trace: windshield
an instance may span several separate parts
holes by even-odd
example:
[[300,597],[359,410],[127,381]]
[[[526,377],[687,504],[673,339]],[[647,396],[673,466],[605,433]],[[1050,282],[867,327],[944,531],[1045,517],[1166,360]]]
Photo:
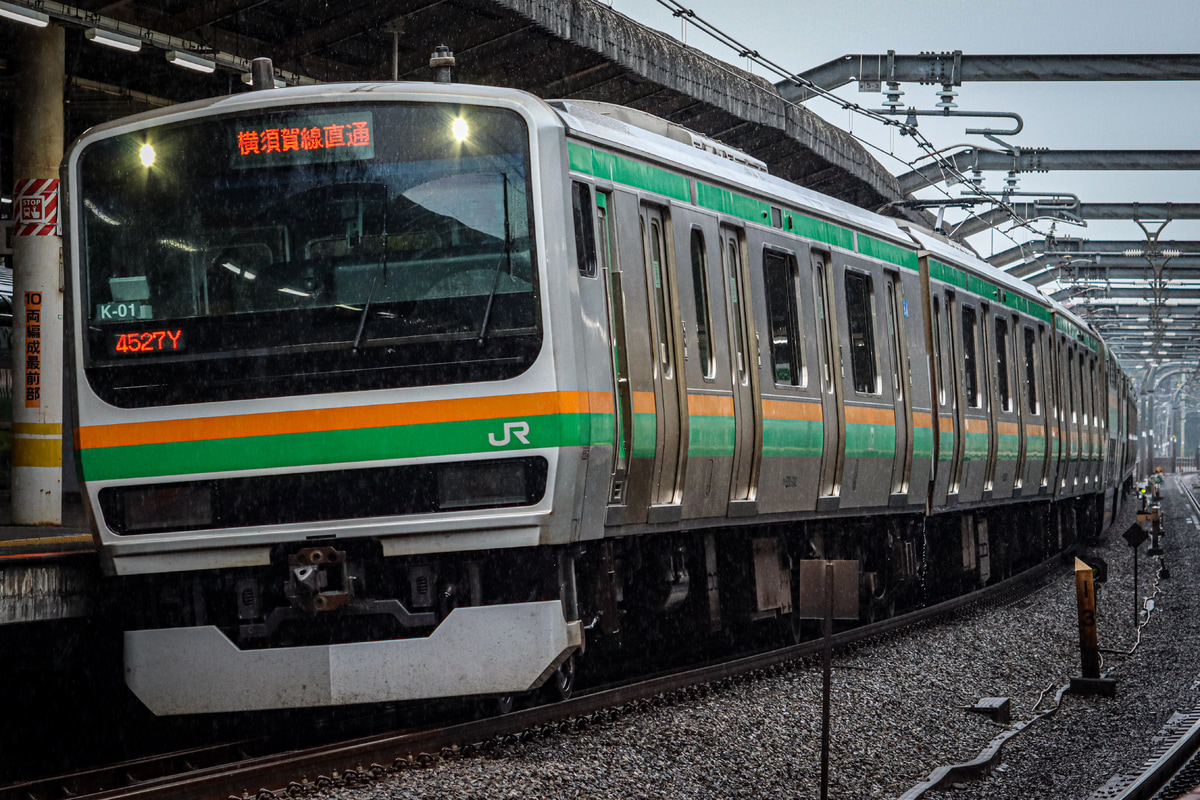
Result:
[[266,113],[208,118],[124,134],[89,145],[80,158],[82,281],[79,312],[86,320],[84,364],[92,387],[110,403],[133,406],[496,379],[516,375],[530,365],[542,341],[534,254],[527,126],[514,112],[474,107],[378,104],[366,106],[296,107]]

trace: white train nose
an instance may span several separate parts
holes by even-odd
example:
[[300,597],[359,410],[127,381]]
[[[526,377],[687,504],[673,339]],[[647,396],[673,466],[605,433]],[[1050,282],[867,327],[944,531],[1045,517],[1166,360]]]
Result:
[[477,694],[523,693],[543,682],[581,643],[580,621],[566,622],[559,600],[456,608],[429,637],[321,646],[240,650],[215,626],[206,626],[130,631],[125,634],[126,681],[134,693],[156,715],[212,713],[396,701]]

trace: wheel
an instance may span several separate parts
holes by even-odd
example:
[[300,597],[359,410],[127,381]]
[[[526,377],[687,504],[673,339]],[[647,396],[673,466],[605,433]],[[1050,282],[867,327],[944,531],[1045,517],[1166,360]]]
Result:
[[548,699],[553,702],[569,700],[573,694],[576,676],[576,659],[573,653],[555,671],[546,683],[545,688]]

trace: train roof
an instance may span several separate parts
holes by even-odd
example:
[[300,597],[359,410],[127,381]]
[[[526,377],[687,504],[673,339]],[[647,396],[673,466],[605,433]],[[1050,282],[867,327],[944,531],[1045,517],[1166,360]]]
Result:
[[605,104],[557,99],[551,103],[571,133],[583,139],[612,146],[676,168],[683,168],[778,200],[833,222],[845,224],[908,249],[918,247],[951,264],[964,268],[998,286],[1017,294],[1054,312],[1097,339],[1098,335],[1084,320],[1057,301],[1043,294],[1035,287],[988,263],[964,246],[914,224],[885,217],[771,175],[765,171],[765,165],[730,149],[726,153],[719,143],[662,119],[637,112],[642,117],[649,117],[652,123],[632,116],[622,107],[604,108]]

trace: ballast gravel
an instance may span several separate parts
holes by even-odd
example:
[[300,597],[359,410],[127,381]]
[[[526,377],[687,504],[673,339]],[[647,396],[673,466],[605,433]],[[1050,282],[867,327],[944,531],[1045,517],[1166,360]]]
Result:
[[[522,798],[806,798],[819,796],[822,669],[818,661],[772,677],[720,685],[702,698],[628,714],[584,730],[509,745],[487,755],[450,759],[351,788],[336,787],[320,796],[358,800],[401,798],[408,800]],[[1080,672],[1074,573],[1065,566],[1039,591],[1014,602],[977,609],[947,621],[920,626],[834,656],[830,798],[897,798],[924,781],[936,767],[970,761],[1009,727],[964,709],[983,697],[1010,697],[1013,725],[1053,705],[1056,688]],[[1157,603],[1133,656],[1105,655],[1104,669],[1119,681],[1116,699],[1067,695],[1061,706],[1006,743],[997,770],[989,777],[925,796],[947,798],[1088,798],[1116,772],[1136,766],[1149,751],[1152,737],[1175,709],[1192,708],[1200,698],[1200,588],[1195,581],[1200,564],[1200,542],[1187,517],[1195,516],[1170,481],[1164,508],[1169,580],[1153,580],[1160,562],[1141,553],[1139,593]],[[1135,644],[1131,551],[1119,535],[1134,519],[1131,503],[1093,552],[1108,563],[1108,581],[1097,594],[1100,647],[1127,651]]]

